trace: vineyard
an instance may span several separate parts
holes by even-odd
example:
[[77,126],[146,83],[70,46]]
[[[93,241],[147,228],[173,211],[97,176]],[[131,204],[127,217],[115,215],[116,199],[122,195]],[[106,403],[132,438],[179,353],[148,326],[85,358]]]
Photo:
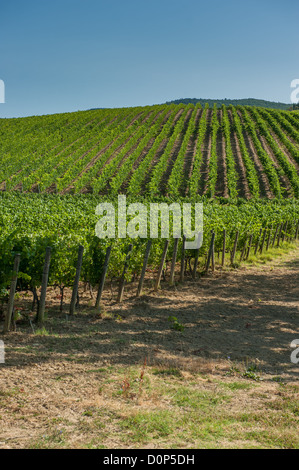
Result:
[[173,260],[184,265],[182,269],[193,277],[204,270],[214,252],[229,257],[232,265],[237,252],[240,260],[247,259],[251,250],[256,254],[271,246],[278,246],[282,241],[298,239],[299,203],[299,112],[241,106],[203,107],[199,104],[171,104],[135,108],[105,109],[47,116],[0,120],[0,208],[1,231],[0,238],[0,285],[3,298],[7,298],[16,254],[20,255],[17,289],[31,291],[38,304],[38,291],[42,285],[42,276],[47,248],[51,248],[51,259],[48,276],[49,285],[58,287],[63,295],[64,287],[72,287],[78,268],[78,247],[82,245],[84,252],[80,264],[80,279],[94,289],[100,282],[107,249],[111,246],[108,271],[109,279],[138,279],[142,271],[147,244],[147,238],[102,240],[95,236],[96,206],[102,201],[117,201],[118,194],[126,194],[129,202],[140,201],[148,205],[152,202],[204,202],[204,240],[200,250],[183,250],[171,235],[166,252],[164,239],[153,240],[149,256],[148,265],[165,277],[165,264]]
[[198,195],[211,197],[249,198],[262,198],[299,197],[299,113],[261,108],[223,105],[221,109],[182,104],[116,109],[106,109],[38,117],[0,120],[0,152],[1,158],[0,189],[33,192],[68,194],[92,193],[99,195],[113,195],[124,193],[135,197],[139,195],[150,197],[161,195],[171,197],[191,197]]
[[[298,392],[292,382],[297,379],[297,370],[290,357],[298,329],[299,165],[299,112],[237,106],[168,105],[121,109],[106,109],[48,116],[0,120],[0,347],[1,381],[0,393],[1,421],[0,446],[39,448],[98,448],[148,446],[153,443],[156,448],[190,448],[233,445],[290,448],[298,446],[297,424]],[[186,231],[176,232],[179,218],[170,209],[169,232],[152,239],[150,219],[142,233],[138,215],[131,209],[141,202],[149,215],[153,204],[161,208],[157,226],[162,228],[162,207],[189,203],[193,231],[197,236],[195,203],[203,203],[203,235],[201,248],[186,248]],[[134,226],[136,236],[98,238],[96,228],[103,213],[98,210],[100,202],[115,206],[116,229],[121,216],[116,207],[126,194],[126,228]],[[184,210],[180,220],[184,229]]]

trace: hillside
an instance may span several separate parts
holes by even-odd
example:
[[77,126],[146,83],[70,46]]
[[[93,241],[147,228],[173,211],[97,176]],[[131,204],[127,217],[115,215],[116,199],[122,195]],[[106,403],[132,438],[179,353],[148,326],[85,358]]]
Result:
[[22,190],[26,192],[43,192],[111,194],[125,193],[132,196],[143,195],[155,196],[161,195],[174,197],[204,195],[210,197],[250,198],[299,197],[299,113],[254,107],[235,106],[225,106],[221,108],[189,104],[169,104],[143,107],[95,110],[81,112],[13,119],[0,119],[0,155],[1,161],[0,190]]
[[194,104],[200,103],[203,107],[207,102],[212,108],[215,102],[217,107],[221,107],[223,104],[227,106],[231,105],[236,106],[240,105],[241,106],[254,106],[268,108],[284,110],[289,110],[293,106],[290,104],[270,101],[252,98],[242,99],[214,99],[192,98],[182,98],[184,99],[179,99],[166,102],[166,104],[190,104],[190,103]]

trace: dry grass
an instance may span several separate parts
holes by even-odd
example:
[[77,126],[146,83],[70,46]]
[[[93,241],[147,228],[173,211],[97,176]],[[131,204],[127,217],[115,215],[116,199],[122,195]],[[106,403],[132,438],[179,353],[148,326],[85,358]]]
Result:
[[[48,318],[43,330],[33,332],[27,320],[17,324],[17,331],[4,337],[7,363],[1,365],[0,398],[0,448],[290,448],[299,448],[298,421],[299,410],[298,365],[290,363],[290,342],[298,336],[298,248],[280,260],[276,259],[266,266],[244,267],[236,271],[219,271],[212,276],[171,288],[164,284],[157,294],[149,291],[139,300],[127,294],[123,304],[117,306],[110,291],[105,291],[101,315],[88,305],[91,300],[86,292],[80,309],[72,319],[59,312],[54,300],[48,306]],[[25,308],[29,301],[25,299],[17,301]],[[173,316],[183,328],[174,328]]]

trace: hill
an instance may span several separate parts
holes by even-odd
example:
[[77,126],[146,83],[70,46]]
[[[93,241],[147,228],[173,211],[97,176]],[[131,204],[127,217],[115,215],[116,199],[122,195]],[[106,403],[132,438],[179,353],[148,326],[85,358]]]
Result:
[[243,99],[208,99],[198,98],[200,99],[194,98],[184,98],[182,99],[174,100],[166,102],[166,104],[190,104],[190,103],[194,104],[200,103],[203,107],[207,102],[212,108],[215,102],[219,109],[223,104],[227,106],[231,105],[236,106],[240,105],[243,106],[252,106],[268,108],[284,110],[289,110],[293,105],[279,102],[275,102],[264,100],[251,98]]
[[107,109],[25,118],[0,120],[0,153],[1,159],[0,190],[22,190],[26,192],[92,193],[115,195],[119,193],[125,193],[134,197],[141,195],[153,196],[188,197],[200,196],[234,198],[250,198],[299,197],[299,113],[254,107],[234,106],[223,106],[219,109],[216,102],[212,110],[208,105],[204,107],[198,104],[161,105],[131,108]]

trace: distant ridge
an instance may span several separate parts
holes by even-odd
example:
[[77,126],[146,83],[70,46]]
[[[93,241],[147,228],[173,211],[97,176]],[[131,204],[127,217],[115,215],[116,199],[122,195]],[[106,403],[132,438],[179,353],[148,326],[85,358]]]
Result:
[[243,99],[208,99],[198,98],[200,99],[194,98],[186,98],[182,99],[179,99],[165,102],[168,104],[181,104],[179,103],[187,104],[191,103],[195,104],[200,102],[203,107],[207,102],[209,105],[209,107],[213,107],[214,103],[217,103],[217,106],[221,108],[222,104],[229,106],[231,104],[235,106],[238,105],[247,106],[245,105],[252,106],[284,110],[288,110],[292,108],[292,104],[288,104],[284,103],[268,101],[264,100],[251,98]]

